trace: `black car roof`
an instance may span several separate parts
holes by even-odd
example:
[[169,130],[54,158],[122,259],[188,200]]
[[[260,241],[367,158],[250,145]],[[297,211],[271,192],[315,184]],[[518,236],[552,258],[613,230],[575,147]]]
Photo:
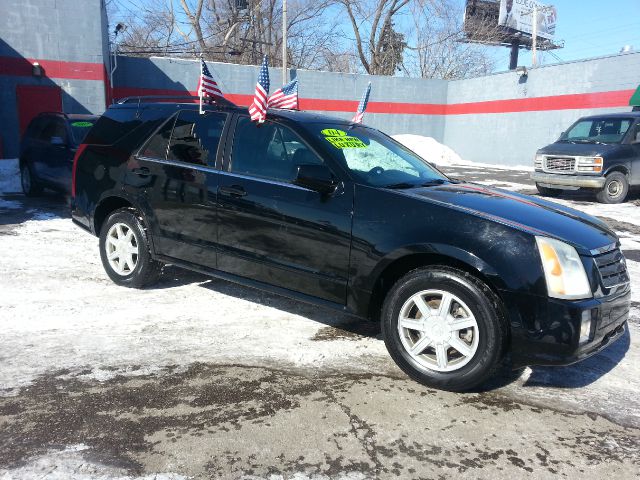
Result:
[[99,115],[87,114],[70,114],[62,112],[42,112],[37,115],[40,116],[59,116],[68,118],[70,120],[95,120],[99,118]]
[[[349,125],[351,121],[315,112],[278,109],[268,109],[268,116],[273,119],[278,118],[301,123],[328,123],[345,125]],[[199,108],[198,103],[194,103],[193,98],[188,101],[153,101],[144,103],[145,108],[151,106],[161,108],[170,108],[178,105],[182,108],[187,108],[194,109]],[[248,114],[248,107],[232,105],[217,105],[205,105],[205,111],[228,111]],[[140,104],[136,103],[134,97],[127,103],[117,103],[109,108],[139,108]]]
[[614,119],[619,118],[640,118],[640,111],[628,111],[630,112],[609,113],[607,114],[593,115],[582,117],[580,118],[589,120],[593,119],[610,118]]

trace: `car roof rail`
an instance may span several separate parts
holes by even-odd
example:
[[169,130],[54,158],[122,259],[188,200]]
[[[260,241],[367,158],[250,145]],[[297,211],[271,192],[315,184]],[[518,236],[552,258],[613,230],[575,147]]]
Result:
[[[162,103],[163,101],[178,100],[200,101],[200,96],[184,95],[148,95],[146,96],[131,96],[122,98],[116,101],[117,104],[135,103],[139,104],[142,103]],[[222,97],[206,97],[205,103],[210,104],[216,104],[226,106],[236,106],[235,104]]]

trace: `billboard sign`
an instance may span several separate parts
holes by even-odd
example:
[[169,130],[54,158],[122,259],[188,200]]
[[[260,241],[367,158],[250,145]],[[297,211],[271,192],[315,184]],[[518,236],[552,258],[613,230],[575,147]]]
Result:
[[555,6],[549,6],[535,0],[500,0],[500,6],[498,24],[505,27],[529,34],[532,34],[533,16],[534,6],[537,6],[537,36],[547,39],[553,39],[555,32],[557,13]]

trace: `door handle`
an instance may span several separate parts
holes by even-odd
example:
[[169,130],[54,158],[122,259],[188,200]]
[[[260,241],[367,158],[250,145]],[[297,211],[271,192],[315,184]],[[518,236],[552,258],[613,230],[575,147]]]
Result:
[[131,170],[131,172],[137,175],[142,176],[146,176],[150,175],[150,169],[146,167],[142,167],[138,168],[135,168]]
[[226,196],[237,197],[242,197],[247,195],[247,193],[243,187],[238,185],[233,185],[231,186],[219,187],[219,193]]

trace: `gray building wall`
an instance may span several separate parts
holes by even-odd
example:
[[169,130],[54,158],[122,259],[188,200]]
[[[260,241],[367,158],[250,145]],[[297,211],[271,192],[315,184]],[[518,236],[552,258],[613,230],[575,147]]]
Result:
[[[104,61],[106,42],[106,15],[103,0],[1,0],[0,5],[0,126],[0,142],[3,147],[0,157],[18,157],[19,129],[16,89],[18,85],[60,86],[62,92],[62,109],[68,113],[101,113],[105,109]],[[21,74],[15,70],[25,70],[27,59],[29,63],[34,60],[46,65],[47,60],[63,66],[62,70],[45,68],[45,77],[37,78],[28,73]],[[81,77],[94,77],[99,69],[101,78],[86,80]],[[67,62],[82,62],[81,66]],[[94,70],[88,73],[82,70]]]
[[[359,101],[368,82],[372,82],[369,112],[374,111],[378,102],[421,103],[445,105],[447,96],[447,81],[375,76],[299,70],[290,70],[289,78],[299,78],[299,96],[303,99]],[[156,58],[149,59],[120,56],[114,78],[114,94],[116,98],[135,94],[154,93],[158,94],[189,91],[195,94],[200,68],[199,60]],[[413,133],[431,136],[443,141],[445,120],[442,115],[398,115],[366,113],[367,124],[392,134],[401,133]],[[208,66],[225,95],[238,104],[248,105],[255,88],[259,67],[207,62]],[[282,70],[270,67],[271,93],[281,86]],[[341,118],[351,118],[355,112],[354,108],[346,111],[335,111],[317,110]]]
[[[451,115],[446,115],[444,142],[464,158],[479,162],[513,165],[530,165],[537,149],[555,141],[562,132],[581,116],[631,110],[628,106],[599,108],[561,109],[565,99],[549,99],[550,107],[555,110]],[[632,53],[573,62],[530,69],[526,80],[514,72],[501,73],[478,78],[449,82],[447,102],[450,106],[471,102],[518,99],[532,99],[550,96],[584,94],[625,90],[635,90],[640,82],[640,53]],[[598,103],[598,96],[592,99]]]

